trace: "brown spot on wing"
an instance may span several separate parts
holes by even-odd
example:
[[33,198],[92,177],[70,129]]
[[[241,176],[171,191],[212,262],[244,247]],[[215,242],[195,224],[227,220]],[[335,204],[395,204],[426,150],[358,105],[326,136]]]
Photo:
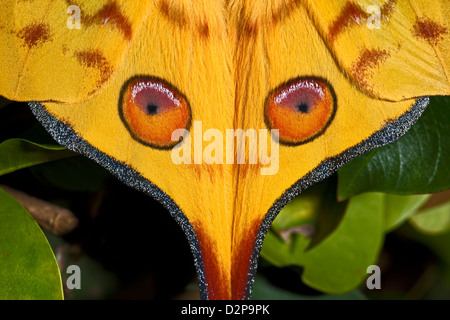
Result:
[[[240,12],[241,17],[238,22],[238,29],[240,33],[240,36],[247,37],[254,37],[258,35],[261,30],[265,27],[275,25],[284,21],[290,17],[293,12],[295,12],[296,7],[300,6],[302,2],[301,0],[285,0],[274,4],[270,1],[266,1],[270,6],[265,10],[263,10],[261,14],[257,16],[253,16],[252,10],[254,10],[253,6],[244,5],[244,11],[248,11],[246,15],[244,12]],[[253,17],[250,19],[244,19],[245,15]]]
[[66,44],[63,44],[61,47],[63,55],[66,55],[67,54],[69,50]]
[[186,14],[179,8],[172,5],[166,0],[161,0],[160,2],[159,9],[162,14],[169,20],[180,27],[184,27],[188,25]]
[[385,19],[387,18],[393,13],[395,6],[397,0],[390,0],[381,7],[380,10],[381,18]]
[[194,172],[199,180],[203,179],[208,178],[210,179],[211,183],[215,183],[218,176],[223,176],[224,169],[224,165],[220,164],[207,164],[203,162],[203,158],[201,164],[195,164],[194,161],[194,156],[192,156],[192,160],[190,164],[185,165],[193,172]]
[[204,41],[210,38],[211,32],[211,28],[208,23],[206,18],[193,19],[189,17],[182,6],[174,5],[178,2],[173,3],[166,0],[161,0],[159,4],[159,10],[162,15],[173,24],[182,29],[187,28],[193,28]]
[[112,73],[113,72],[113,68],[109,62],[101,52],[100,50],[97,49],[93,50],[88,50],[78,51],[74,53],[78,61],[84,66],[89,68],[93,68],[97,69],[100,73],[100,79],[98,82],[98,87],[108,80]]
[[[356,25],[359,26],[366,21],[371,16],[358,5],[353,2],[347,2],[337,18],[330,26],[328,32],[329,41],[332,43],[336,40],[339,35],[347,29]],[[388,0],[380,9],[381,20],[387,20],[389,16],[393,13],[397,0]]]
[[77,5],[80,9],[82,13],[81,19],[81,23],[87,26],[94,25],[108,25],[115,28],[119,29],[126,39],[129,40],[132,38],[133,31],[132,26],[128,19],[122,12],[119,5],[115,1],[111,1],[107,3],[94,14],[92,15],[83,14],[84,11],[82,5],[75,0],[66,0],[66,5]]
[[130,40],[132,36],[132,27],[130,23],[127,18],[122,14],[120,9],[116,2],[113,1],[107,4],[106,4],[94,15],[86,18],[86,24],[110,24],[114,26],[120,30],[123,34],[127,40]]
[[167,17],[170,17],[170,7],[168,2],[164,0],[161,0],[159,8],[161,13]]
[[208,39],[210,31],[209,30],[209,26],[207,22],[205,22],[199,26],[199,32],[200,36],[204,39]]
[[50,40],[50,26],[45,23],[34,23],[27,26],[17,32],[17,37],[24,41],[24,45],[28,47],[29,49],[37,47]]
[[436,46],[438,43],[448,31],[445,27],[434,21],[430,19],[421,17],[416,19],[416,23],[413,27],[413,33],[416,38],[422,39],[428,42],[431,46]]
[[368,83],[367,78],[373,75],[373,69],[377,67],[380,63],[384,61],[390,56],[389,52],[385,50],[375,49],[367,49],[363,50],[358,59],[352,66],[350,71],[354,78],[358,81],[360,85],[364,87],[370,91],[373,87]]
[[331,42],[334,42],[340,33],[342,33],[345,29],[349,27],[353,24],[360,25],[361,20],[369,18],[366,12],[362,10],[359,6],[352,2],[347,2],[343,9],[341,11],[338,17],[330,26],[328,31],[328,35]]
[[261,25],[257,22],[252,22],[254,23],[246,22],[248,23],[244,23],[244,27],[240,30],[243,30],[244,36],[249,37],[256,37],[259,32],[260,26]]
[[297,6],[301,4],[301,0],[288,0],[280,3],[279,7],[273,9],[271,18],[273,18],[271,22],[276,24],[277,23],[287,18],[294,10]]

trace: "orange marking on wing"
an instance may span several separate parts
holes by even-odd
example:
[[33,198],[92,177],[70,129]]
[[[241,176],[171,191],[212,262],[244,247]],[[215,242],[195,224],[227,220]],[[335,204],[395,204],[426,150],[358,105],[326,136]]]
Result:
[[231,266],[231,270],[225,270],[218,259],[220,253],[217,248],[217,243],[210,235],[204,232],[200,224],[193,224],[194,229],[198,239],[203,263],[203,270],[207,287],[208,299],[213,300],[241,300],[245,298],[250,267],[250,263],[255,245],[256,236],[258,234],[261,221],[257,220],[252,223],[249,228],[245,229],[246,234],[240,234],[241,238],[237,239],[238,243],[235,243],[232,249]]
[[226,274],[226,270],[224,270],[218,258],[217,244],[208,234],[204,232],[201,225],[193,225],[197,237],[199,242],[203,265],[203,270],[207,287],[208,300],[227,300],[231,299],[230,293],[231,291],[231,283],[229,283],[229,278]]
[[417,18],[414,26],[413,27],[413,33],[416,38],[422,39],[428,42],[431,46],[436,46],[440,40],[442,40],[444,35],[448,32],[447,28],[430,19],[421,17],[423,18]]
[[247,286],[251,258],[254,250],[256,237],[259,231],[261,221],[257,220],[252,223],[249,228],[246,228],[246,232],[243,236],[243,240],[233,247],[232,258],[231,282],[232,294],[232,299],[237,300],[244,300]]

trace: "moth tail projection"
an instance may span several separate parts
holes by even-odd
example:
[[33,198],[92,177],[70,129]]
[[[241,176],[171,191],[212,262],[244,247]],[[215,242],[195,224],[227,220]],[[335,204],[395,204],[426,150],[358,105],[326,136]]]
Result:
[[[398,118],[389,122],[382,128],[367,139],[336,156],[326,159],[315,168],[287,189],[274,203],[262,219],[258,220],[245,228],[241,228],[240,234],[232,236],[237,240],[232,247],[220,246],[221,239],[219,234],[205,228],[200,224],[190,222],[173,199],[152,183],[128,166],[105,154],[84,140],[67,124],[56,119],[41,103],[33,102],[29,104],[32,111],[37,118],[57,142],[69,149],[82,154],[103,166],[127,185],[150,195],[164,205],[185,233],[189,241],[197,272],[201,296],[202,299],[251,299],[252,292],[259,254],[266,234],[272,222],[284,206],[297,195],[311,185],[328,177],[344,164],[360,155],[377,147],[393,142],[404,134],[417,120],[428,105],[429,98],[419,98],[408,111]],[[231,261],[225,261],[231,256]]]
[[[203,287],[202,298],[214,300],[246,300],[251,298],[254,276],[256,270],[260,247],[256,245],[257,241],[261,241],[261,245],[267,230],[261,233],[260,232],[261,223],[255,223],[245,229],[245,234],[241,234],[237,236],[239,239],[231,249],[218,245],[217,241],[220,236],[214,234],[208,233],[201,229],[194,227],[198,239],[200,255],[202,259],[199,273],[203,276],[198,279],[205,281],[199,285]],[[231,256],[229,263],[221,263],[221,262]]]
[[[430,98],[424,97],[418,99],[407,112],[397,119],[389,122],[380,130],[367,139],[336,156],[327,159],[285,191],[274,203],[262,220],[246,228],[246,235],[237,247],[238,254],[233,255],[234,259],[231,264],[231,280],[228,285],[220,276],[220,269],[215,262],[215,258],[219,253],[211,246],[209,241],[205,241],[206,237],[197,231],[200,246],[199,251],[203,258],[199,273],[205,283],[201,284],[203,298],[214,299],[251,299],[260,252],[266,235],[273,221],[286,204],[305,189],[314,184],[325,179],[334,173],[339,168],[351,160],[375,148],[394,142],[408,131],[419,118],[428,105]],[[226,293],[231,290],[230,295]]]

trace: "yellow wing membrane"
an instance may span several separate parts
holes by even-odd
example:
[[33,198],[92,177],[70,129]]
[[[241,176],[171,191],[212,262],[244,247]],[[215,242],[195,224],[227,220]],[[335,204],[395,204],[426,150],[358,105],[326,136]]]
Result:
[[[1,2],[0,19],[0,42],[2,46],[0,53],[0,66],[2,95],[12,100],[29,101],[29,100],[70,102],[82,100],[100,88],[110,78],[117,68],[134,35],[139,29],[146,10],[145,1],[124,2],[119,5],[116,1],[62,0],[40,0],[12,1],[6,0]],[[77,18],[80,29],[76,29]]]
[[450,5],[445,1],[390,0],[335,1],[323,0],[316,1],[306,0],[305,3],[328,48],[334,53],[335,58],[349,76],[365,91],[380,98],[395,101],[427,95],[450,95]]

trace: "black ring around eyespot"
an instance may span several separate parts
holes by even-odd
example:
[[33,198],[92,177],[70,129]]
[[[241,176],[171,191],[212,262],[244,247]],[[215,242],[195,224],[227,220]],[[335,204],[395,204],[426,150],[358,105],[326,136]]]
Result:
[[119,116],[122,122],[133,139],[142,144],[149,147],[160,150],[170,150],[180,142],[174,142],[174,145],[165,146],[161,146],[149,143],[145,141],[136,135],[130,127],[123,115],[122,108],[123,101],[123,97],[130,84],[135,81],[139,79],[159,82],[165,85],[172,91],[178,95],[185,100],[190,116],[187,124],[185,129],[189,131],[192,125],[192,111],[189,100],[187,98],[179,89],[166,80],[159,77],[147,75],[135,75],[127,80],[122,86],[120,92],[118,106],[118,110]]
[[292,78],[282,83],[275,88],[270,91],[267,96],[264,103],[264,121],[266,126],[269,130],[273,129],[270,124],[270,121],[267,117],[266,113],[266,109],[270,99],[275,92],[288,85],[288,84],[307,79],[317,81],[323,82],[328,88],[333,99],[333,110],[331,115],[329,119],[323,128],[318,133],[311,137],[303,141],[297,142],[298,143],[283,141],[279,138],[279,144],[292,147],[297,146],[311,142],[323,134],[324,134],[334,119],[337,111],[337,97],[333,87],[330,82],[326,79],[318,76],[300,76],[295,78]]

